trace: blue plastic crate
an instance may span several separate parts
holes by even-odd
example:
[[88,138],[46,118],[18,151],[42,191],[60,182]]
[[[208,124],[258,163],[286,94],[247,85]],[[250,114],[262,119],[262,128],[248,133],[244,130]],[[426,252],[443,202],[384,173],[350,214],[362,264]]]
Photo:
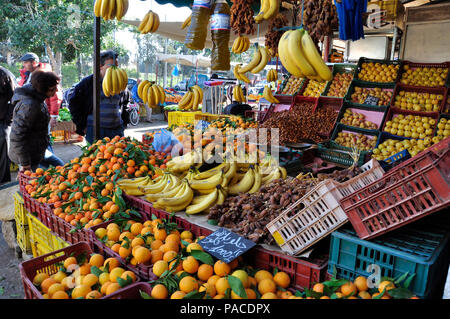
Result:
[[387,171],[393,167],[394,166],[410,158],[411,158],[411,156],[408,150],[404,148],[404,150],[389,157],[384,160],[379,161],[380,164],[385,171]]
[[380,266],[381,276],[396,278],[407,272],[416,275],[408,288],[420,298],[441,298],[446,275],[450,258],[450,234],[449,230],[432,223],[423,223],[419,222],[400,229],[387,235],[376,238],[370,241],[359,239],[353,229],[341,229],[331,234],[330,254],[328,268],[328,273],[332,274],[336,269],[336,277],[352,280],[359,276],[369,277],[372,273],[367,271],[367,267],[372,264]]

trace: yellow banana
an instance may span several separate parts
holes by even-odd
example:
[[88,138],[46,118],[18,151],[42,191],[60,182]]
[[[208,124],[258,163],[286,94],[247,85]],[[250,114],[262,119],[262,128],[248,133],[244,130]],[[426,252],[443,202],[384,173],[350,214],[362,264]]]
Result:
[[193,94],[192,107],[193,109],[197,109],[198,105],[200,101],[200,95],[196,88],[192,88]]
[[108,19],[109,5],[109,0],[103,0],[101,4],[100,13],[100,14],[106,22],[107,18]]
[[242,68],[241,67],[239,73],[242,74],[243,74],[255,68],[260,62],[262,57],[261,54],[260,50],[257,48],[256,47],[255,53],[253,56],[253,57],[249,64],[248,64]]
[[192,92],[190,91],[188,91],[183,97],[180,101],[179,103],[179,107],[183,109],[189,104],[192,98]]
[[192,190],[186,182],[185,189],[182,195],[176,197],[170,198],[162,198],[158,199],[157,203],[158,205],[169,206],[178,206],[184,203],[185,203],[189,204],[194,196],[194,192]]
[[235,39],[232,46],[232,49],[231,49],[233,53],[237,53],[238,52],[237,49],[240,45],[241,43],[241,38],[239,37]]
[[198,180],[192,180],[190,183],[190,187],[195,190],[202,190],[214,188],[216,186],[222,183],[223,179],[223,174],[222,170],[211,177],[206,179]]
[[146,34],[150,32],[153,26],[154,16],[152,11],[148,12],[149,18],[146,24],[146,25],[143,30],[143,33]]
[[215,190],[203,199],[200,203],[192,205],[187,206],[186,209],[186,214],[196,214],[201,212],[207,209],[213,205],[217,200],[219,191],[217,187]]
[[260,12],[258,14],[255,18],[255,22],[259,24],[264,18],[264,13],[268,11],[270,6],[270,1],[268,0],[261,0]]
[[148,21],[150,18],[150,16],[148,12],[144,17],[143,21],[140,24],[138,28],[138,29],[142,34],[147,25]]
[[293,59],[289,56],[289,52],[286,46],[287,43],[286,40],[289,35],[292,31],[293,30],[289,30],[284,33],[280,39],[278,46],[278,51],[280,60],[282,64],[290,74],[294,75],[295,77],[300,78],[304,77],[304,75],[301,70],[291,59]]
[[274,97],[270,88],[266,85],[263,92],[263,97],[267,100],[272,103],[278,104],[280,103],[279,100]]
[[142,99],[145,105],[146,104],[148,103],[148,94],[149,88],[150,88],[152,84],[149,82],[143,87],[142,92]]
[[280,4],[278,0],[269,0],[269,9],[265,12],[264,13],[263,18],[266,20],[268,20],[275,16],[278,13]]
[[160,94],[160,103],[163,104],[165,102],[166,96],[164,89],[160,86],[157,86],[158,89]]
[[229,195],[236,195],[242,192],[246,192],[250,190],[252,187],[254,183],[255,177],[254,171],[251,167],[245,174],[241,181],[233,185],[229,186],[228,191]]
[[160,23],[159,15],[155,13],[154,14],[154,20],[153,25],[151,31],[153,33],[157,31],[159,27]]
[[184,109],[187,110],[191,110],[193,107],[194,97],[195,97],[193,92],[188,92],[190,93],[190,97],[188,103],[185,105]]
[[260,45],[259,50],[261,57],[259,64],[257,66],[250,70],[250,72],[254,74],[258,73],[265,68],[265,67],[270,59],[270,57],[268,51],[266,47],[261,46]]
[[194,177],[195,180],[200,180],[209,178],[213,176],[222,171],[225,173],[228,171],[231,165],[228,163],[225,162],[211,169],[200,173],[195,176]]
[[203,201],[209,194],[205,195],[198,195],[193,198],[190,204],[193,205],[197,204]]
[[112,71],[112,95],[117,95],[119,91],[119,86],[120,82],[119,75],[115,68],[113,67],[111,67]]
[[138,87],[138,95],[142,100],[143,94],[143,90],[146,84],[150,83],[149,82],[148,80],[145,80],[141,82]]
[[94,13],[96,17],[100,17],[101,15],[102,0],[96,0],[94,7]]
[[272,181],[281,177],[281,173],[278,167],[276,169],[272,171],[269,175],[263,177],[262,180],[262,184],[265,185],[269,184]]
[[108,0],[109,2],[108,8],[109,8],[107,15],[108,16],[108,20],[112,20],[115,16],[116,8],[116,0]]
[[192,86],[197,89],[199,91],[200,95],[200,101],[203,101],[203,90],[200,86],[196,85]]
[[191,22],[192,15],[189,15],[189,16],[183,23],[181,27],[181,29],[185,29],[186,27],[190,26]]
[[295,63],[300,69],[304,75],[309,76],[317,75],[313,67],[306,58],[302,48],[301,37],[302,39],[302,32],[298,29],[292,31],[288,36],[286,40],[287,41],[288,51],[290,54],[290,56]]
[[137,184],[145,182],[146,182],[151,179],[150,178],[149,176],[144,176],[146,177],[141,177],[129,179],[119,179],[117,182],[118,185],[123,184]]
[[250,190],[247,192],[251,194],[258,192],[262,184],[262,176],[259,167],[256,167],[255,170],[255,176],[254,183]]
[[312,39],[306,30],[303,29],[301,40],[303,50],[307,59],[311,64],[314,68],[318,75],[325,81],[330,81],[332,78],[332,72],[325,63],[316,48]]
[[147,93],[147,104],[151,107],[155,106],[155,101],[154,103],[155,98],[153,92],[153,85],[149,87]]
[[145,196],[146,200],[150,202],[155,202],[160,198],[164,198],[162,197],[168,198],[176,196],[180,190],[184,187],[184,184],[181,184],[173,188],[169,191],[163,193],[149,194]]
[[121,18],[126,15],[127,12],[129,7],[129,0],[123,0],[123,12]]
[[118,68],[118,70],[121,76],[121,86],[120,90],[121,92],[125,90],[127,88],[128,80],[128,76],[125,70],[120,68]]
[[116,12],[116,17],[117,21],[120,21],[123,16],[124,4],[122,0],[115,0]]
[[227,179],[229,181],[236,175],[237,171],[237,166],[236,162],[233,161],[230,165],[229,169],[224,173],[224,179]]
[[153,106],[157,106],[160,102],[161,98],[160,99],[159,93],[160,93],[156,85],[153,85],[152,88],[152,95],[154,96],[153,98],[153,102],[154,102]]
[[279,169],[281,174],[281,178],[284,179],[288,178],[287,177],[287,171],[285,167],[280,166]]
[[218,191],[218,196],[215,204],[217,205],[221,205],[225,202],[227,195],[223,189],[224,188],[220,188]]
[[111,67],[106,70],[105,76],[103,80],[103,91],[105,95],[106,96],[108,97],[112,95],[111,89],[112,81],[112,72]]

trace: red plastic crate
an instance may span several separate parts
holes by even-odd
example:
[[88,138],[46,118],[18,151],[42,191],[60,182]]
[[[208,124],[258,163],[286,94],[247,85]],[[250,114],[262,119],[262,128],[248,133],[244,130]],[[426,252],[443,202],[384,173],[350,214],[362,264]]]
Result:
[[399,93],[400,91],[411,92],[422,93],[439,94],[443,96],[443,99],[440,104],[438,112],[430,111],[421,111],[405,110],[407,111],[412,112],[412,114],[437,114],[443,111],[445,105],[446,89],[443,87],[418,87],[410,86],[402,84],[397,84],[395,87],[390,107],[397,112],[399,110],[404,110],[399,108],[395,107],[395,98]]
[[129,206],[133,207],[139,211],[142,214],[149,216],[148,219],[151,219],[151,215],[153,208],[152,204],[142,198],[140,198],[135,196],[127,195],[124,191],[122,194],[123,198]]
[[24,206],[27,211],[35,216],[46,226],[51,229],[52,224],[51,215],[53,215],[52,209],[50,205],[41,203],[36,200],[37,199],[32,198],[30,194],[29,195],[26,191],[22,193],[23,196]]
[[49,215],[50,224],[49,229],[54,233],[65,241],[71,244],[75,244],[83,241],[89,243],[92,247],[92,239],[90,234],[88,230],[83,228],[75,231],[72,231],[76,228],[70,224],[63,219],[55,215],[51,212]]
[[334,120],[332,128],[327,132],[321,132],[317,134],[321,135],[321,136],[326,138],[330,138],[336,124],[337,119],[341,109],[343,105],[343,99],[341,98],[329,97],[319,97],[313,110],[314,114],[318,109],[325,107],[328,107],[333,109],[336,113],[336,119]]
[[35,179],[37,178],[35,177],[31,177],[26,175],[21,171],[18,172],[19,188],[22,193],[26,193],[25,186],[28,185],[30,180]]
[[137,282],[128,286],[123,289],[121,289],[105,297],[104,299],[142,299],[141,292],[145,292],[148,296],[152,296],[151,295],[152,288],[150,284],[145,282]]
[[[56,264],[62,262],[67,258],[71,256],[75,257],[87,252],[87,256],[94,252],[87,242],[80,242],[78,243],[55,251],[48,254],[37,257],[19,264],[19,269],[20,271],[25,294],[25,299],[43,299],[41,292],[34,285],[32,282],[36,274],[41,273],[46,273],[50,275],[57,273],[59,269]],[[122,288],[116,292],[119,292],[126,288]],[[140,280],[139,275],[136,280]],[[105,295],[102,299],[106,299]]]
[[296,258],[285,254],[267,250],[260,247],[256,247],[245,254],[245,260],[256,269],[264,269],[271,272],[276,268],[287,273],[291,279],[291,286],[295,289],[303,291],[306,288],[311,288],[315,283],[324,281],[326,277],[327,272],[328,258],[328,254],[323,254],[315,258]]
[[390,171],[380,179],[360,190],[342,199],[340,203],[358,235],[361,239],[370,239],[381,235],[424,217],[448,206],[450,202],[450,149],[447,142],[446,149],[436,153],[435,148],[443,148],[442,144],[423,152],[399,165]]
[[[407,65],[413,70],[420,67],[421,68],[425,67],[432,68],[432,67],[437,68],[444,68],[449,70],[447,75],[446,82],[447,83],[450,79],[450,62],[434,63],[423,63],[413,62],[405,60],[403,60],[403,64],[399,71],[398,83],[405,85],[401,82],[403,75],[405,72],[403,66]],[[445,85],[441,87],[445,87]],[[413,85],[408,85],[411,86]]]

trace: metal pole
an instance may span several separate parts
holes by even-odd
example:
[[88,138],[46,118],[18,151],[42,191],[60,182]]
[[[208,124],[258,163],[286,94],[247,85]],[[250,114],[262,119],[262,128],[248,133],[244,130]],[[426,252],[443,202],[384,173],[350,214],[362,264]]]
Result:
[[394,60],[395,54],[395,50],[398,34],[397,27],[394,27],[393,37],[391,51],[390,60]]
[[99,140],[100,135],[100,89],[101,85],[100,65],[100,38],[101,22],[100,17],[95,17],[94,30],[94,57],[93,88],[93,141]]

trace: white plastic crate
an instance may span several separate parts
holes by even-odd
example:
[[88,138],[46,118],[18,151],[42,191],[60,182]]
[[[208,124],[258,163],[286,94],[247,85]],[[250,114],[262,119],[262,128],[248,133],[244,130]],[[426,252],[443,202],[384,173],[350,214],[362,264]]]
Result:
[[363,170],[363,172],[349,180],[345,182],[339,184],[339,188],[338,189],[342,196],[342,197],[346,197],[363,188],[370,184],[379,179],[383,176],[385,172],[377,160],[373,159],[368,162],[359,168]]
[[282,250],[287,253],[293,255],[298,255],[327,235],[341,226],[347,221],[347,216],[344,212],[339,203],[342,196],[339,190],[339,184],[333,180],[329,179],[320,183],[295,203],[290,206],[281,214],[266,226]]

